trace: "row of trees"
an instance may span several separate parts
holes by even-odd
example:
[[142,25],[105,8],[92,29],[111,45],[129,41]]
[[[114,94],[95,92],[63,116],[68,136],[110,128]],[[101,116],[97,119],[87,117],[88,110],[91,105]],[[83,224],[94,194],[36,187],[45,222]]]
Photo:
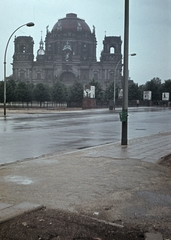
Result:
[[157,78],[154,78],[150,81],[148,81],[143,85],[138,86],[138,84],[133,83],[129,85],[128,89],[129,93],[129,100],[133,100],[138,99],[142,100],[143,98],[143,91],[152,91],[152,101],[158,101],[162,100],[162,93],[165,92],[169,92],[170,94],[170,102],[171,100],[171,79],[163,81],[165,82],[163,83],[162,83],[160,78],[156,77]]
[[[47,101],[51,101],[59,103],[64,102],[81,102],[83,97],[83,84],[78,81],[75,81],[73,85],[68,87],[62,83],[63,82],[58,81],[51,87],[48,85],[43,83],[39,83],[35,85],[21,81],[20,82],[16,82],[13,80],[9,80],[6,84],[6,96],[7,102],[16,102],[14,101],[23,102],[29,102],[36,101],[41,103]],[[99,83],[93,80],[90,83],[90,85],[94,85],[96,90],[96,98],[98,99],[102,99],[103,92],[101,87]],[[2,80],[0,83],[0,102],[4,102],[4,83]]]
[[[152,80],[148,81],[143,85],[137,86],[139,85],[133,82],[129,83],[128,88],[128,100],[135,100],[140,99],[138,100],[143,100],[143,91],[152,91],[152,101],[158,101],[162,100],[162,92],[169,92],[170,94],[170,102],[171,100],[171,80],[165,80],[164,83],[161,83],[161,79],[157,77],[158,78],[153,78]],[[114,91],[113,92],[114,84],[115,83],[111,83],[107,88],[105,92],[105,98],[108,99],[113,99]],[[118,97],[118,87],[116,87],[116,100]]]
[[[22,102],[29,102],[36,101],[41,103],[47,101],[52,101],[60,103],[61,102],[68,102],[66,101],[75,102],[81,102],[83,97],[83,85],[79,81],[75,81],[73,85],[68,87],[58,80],[51,88],[47,84],[39,83],[36,86],[30,83],[20,82],[16,82],[13,80],[9,80],[11,81],[7,81],[7,102],[13,102],[17,101]],[[136,99],[142,100],[143,96],[143,91],[152,91],[152,100],[154,101],[161,100],[162,92],[169,92],[171,97],[171,79],[167,80],[162,84],[160,78],[154,78],[150,81],[146,82],[146,84],[140,86],[133,82],[128,85],[128,96],[129,100],[138,100]],[[113,81],[107,88],[104,92],[99,82],[92,80],[88,84],[95,86],[95,93],[96,99],[100,100],[104,99],[108,100],[113,99],[114,95],[114,85]],[[3,102],[4,90],[4,83],[2,80],[0,83],[0,102]],[[115,92],[116,100],[118,97],[118,86],[116,86],[116,94]]]

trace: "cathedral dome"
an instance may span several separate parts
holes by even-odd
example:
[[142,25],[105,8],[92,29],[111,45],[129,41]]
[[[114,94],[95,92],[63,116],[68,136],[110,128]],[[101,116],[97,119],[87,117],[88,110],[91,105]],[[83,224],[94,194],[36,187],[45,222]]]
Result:
[[69,31],[67,30],[76,31],[84,31],[91,32],[89,27],[85,21],[85,20],[78,18],[77,19],[77,14],[72,13],[68,13],[65,18],[59,19],[55,25],[54,26],[52,30],[55,31],[55,30],[60,31]]

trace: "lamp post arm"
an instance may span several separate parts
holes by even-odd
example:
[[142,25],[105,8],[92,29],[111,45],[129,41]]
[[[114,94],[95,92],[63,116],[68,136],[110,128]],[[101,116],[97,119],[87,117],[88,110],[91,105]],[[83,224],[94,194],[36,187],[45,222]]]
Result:
[[6,116],[6,56],[9,43],[12,37],[16,31],[26,25],[28,24],[24,24],[22,25],[13,31],[8,40],[6,46],[4,56],[4,116]]
[[116,76],[116,73],[117,69],[123,58],[123,56],[118,62],[116,66],[114,72]]
[[13,31],[13,32],[10,36],[7,43],[5,50],[4,57],[4,63],[6,63],[6,55],[9,43],[11,39],[11,38],[17,30],[21,28],[26,25],[28,24],[24,24],[22,25]]
[[[124,58],[123,56],[117,63],[117,64],[114,71],[114,100],[113,98],[114,102],[114,110],[115,108],[115,96],[116,82],[116,72],[120,63],[121,63]],[[133,54],[129,54],[128,56],[136,56],[136,53],[131,53]]]

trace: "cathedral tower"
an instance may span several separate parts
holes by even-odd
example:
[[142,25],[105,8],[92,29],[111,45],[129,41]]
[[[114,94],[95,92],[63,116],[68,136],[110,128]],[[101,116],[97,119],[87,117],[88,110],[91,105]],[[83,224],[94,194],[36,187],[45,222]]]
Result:
[[32,73],[32,68],[34,57],[33,52],[33,48],[34,42],[32,37],[28,36],[18,36],[20,37],[16,37],[14,42],[15,46],[15,49],[13,57],[13,74],[14,80],[29,81],[30,81]]

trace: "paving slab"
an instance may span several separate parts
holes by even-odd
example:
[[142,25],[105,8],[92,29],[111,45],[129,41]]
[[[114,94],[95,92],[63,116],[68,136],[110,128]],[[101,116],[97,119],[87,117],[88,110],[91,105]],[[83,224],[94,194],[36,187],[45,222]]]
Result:
[[163,240],[163,238],[161,234],[162,233],[146,233],[145,236],[146,237],[145,240]]
[[10,207],[14,205],[13,204],[9,204],[0,202],[0,212],[2,210]]
[[4,222],[9,220],[26,212],[28,212],[40,209],[44,206],[43,205],[37,204],[26,202],[22,202],[22,203],[15,205],[3,203],[0,203],[1,208],[0,211],[0,223]]

